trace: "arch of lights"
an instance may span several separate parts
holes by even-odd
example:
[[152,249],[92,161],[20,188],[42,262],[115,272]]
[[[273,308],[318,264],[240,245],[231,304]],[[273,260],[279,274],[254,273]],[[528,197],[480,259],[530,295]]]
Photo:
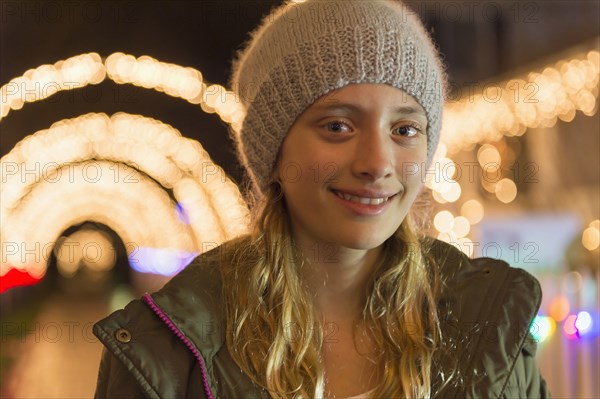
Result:
[[[30,189],[28,173],[23,181],[5,176],[8,165],[24,166],[32,161],[64,163],[89,159],[105,159],[125,165],[135,164],[138,169],[164,187],[171,189],[189,218],[193,246],[200,252],[199,243],[217,233],[216,244],[245,230],[248,211],[236,187],[210,159],[199,143],[184,139],[172,128],[148,118],[124,114],[112,115],[90,114],[82,117],[57,123],[48,130],[65,131],[75,126],[82,131],[88,128],[85,140],[74,134],[66,142],[60,134],[48,135],[42,131],[23,140],[2,160],[3,181],[0,231],[5,242],[18,221],[16,208]],[[524,75],[485,87],[478,93],[460,96],[446,104],[441,141],[434,166],[455,167],[452,156],[483,142],[493,152],[495,142],[505,136],[521,136],[529,127],[552,126],[559,120],[572,121],[577,111],[593,116],[597,111],[598,85],[600,73],[600,56],[597,38],[590,47]],[[101,82],[108,78],[119,84],[132,84],[181,98],[209,113],[215,113],[237,131],[245,114],[235,93],[219,85],[204,83],[200,70],[162,62],[148,56],[136,57],[118,52],[103,59],[96,53],[83,54],[29,70],[0,88],[0,120],[12,110],[21,109],[25,103],[42,100],[62,90],[70,90]],[[468,243],[467,235],[471,224],[481,220],[483,210],[478,200],[462,198],[461,216],[437,219],[447,221],[434,224],[442,239]],[[434,198],[439,203],[456,203],[461,197],[461,183],[448,178],[432,181],[430,173],[426,185],[432,189]],[[516,196],[516,187],[510,179],[503,179],[493,187],[485,187],[487,191],[496,192],[499,200],[510,203]],[[124,227],[114,229],[125,237],[145,234],[146,228],[129,235],[131,223],[105,215],[107,225]],[[3,259],[0,276],[10,267]],[[149,184],[139,184],[139,190],[151,190]],[[70,218],[75,221],[77,210],[71,209]],[[186,247],[188,241],[181,240],[178,247]],[[40,151],[53,144],[54,151]],[[62,160],[63,151],[71,156]],[[86,150],[92,141],[93,151]],[[14,267],[27,267],[20,262]],[[121,141],[110,141],[118,136]]]
[[[132,266],[138,270],[170,275],[184,267],[193,256],[245,231],[248,211],[237,187],[212,160],[197,141],[185,138],[174,128],[150,118],[122,113],[109,117],[104,114],[90,114],[59,122],[22,140],[11,152],[1,159],[4,183],[1,188],[0,227],[5,254],[0,265],[0,276],[14,267],[40,277],[45,271],[47,256],[57,235],[69,226],[87,220],[94,220],[112,227],[126,243]],[[173,200],[165,189],[171,189]]]
[[180,66],[175,64],[161,62],[149,56],[136,57],[119,52],[110,55],[104,60],[96,53],[81,54],[52,64],[46,64],[27,71],[21,76],[12,79],[0,88],[0,121],[12,110],[20,110],[26,103],[42,100],[60,91],[81,88],[91,84],[98,84],[108,78],[119,84],[131,84],[149,89],[153,89],[185,100],[192,104],[199,104],[203,111],[210,113],[217,113],[222,120],[236,128],[243,116],[243,110],[235,93],[217,84],[207,85],[203,80],[201,72],[193,68]]

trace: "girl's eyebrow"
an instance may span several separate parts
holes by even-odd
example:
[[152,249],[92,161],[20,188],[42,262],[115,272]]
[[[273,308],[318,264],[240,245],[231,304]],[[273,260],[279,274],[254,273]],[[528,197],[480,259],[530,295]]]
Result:
[[[324,102],[320,104],[315,104],[313,108],[317,111],[339,111],[355,113],[367,113],[368,111],[362,106],[350,103],[335,102],[331,101],[332,102]],[[410,116],[426,116],[424,110],[420,108],[408,105],[404,106],[400,106],[393,108],[393,113],[398,114]]]
[[409,115],[421,115],[426,116],[425,112],[422,108],[418,108],[413,106],[400,106],[395,108],[394,107],[394,112],[398,114]]

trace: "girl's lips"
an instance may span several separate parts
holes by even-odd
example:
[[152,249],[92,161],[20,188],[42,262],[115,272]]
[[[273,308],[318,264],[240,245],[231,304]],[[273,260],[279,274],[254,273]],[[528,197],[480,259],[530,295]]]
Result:
[[354,213],[364,216],[375,216],[384,212],[389,206],[396,196],[396,193],[390,196],[380,197],[364,197],[352,196],[344,192],[334,190],[330,190],[336,199],[339,202]]
[[338,193],[345,194],[358,197],[371,198],[386,198],[391,197],[398,193],[398,191],[371,190],[363,189],[342,189],[330,188],[331,191]]

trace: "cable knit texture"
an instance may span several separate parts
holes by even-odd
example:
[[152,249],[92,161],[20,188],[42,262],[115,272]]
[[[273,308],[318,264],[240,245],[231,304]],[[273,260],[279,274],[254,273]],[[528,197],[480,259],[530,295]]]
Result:
[[360,0],[309,0],[302,3],[288,3],[276,9],[264,19],[234,63],[231,85],[238,94],[244,110],[244,115],[239,131],[234,132],[238,155],[253,183],[255,194],[260,195],[267,186],[283,139],[299,115],[320,97],[329,92],[349,84],[366,83],[387,84],[403,90],[416,99],[426,111],[428,122],[428,165],[439,140],[445,80],[443,68],[436,49],[424,28],[413,12],[398,1]]

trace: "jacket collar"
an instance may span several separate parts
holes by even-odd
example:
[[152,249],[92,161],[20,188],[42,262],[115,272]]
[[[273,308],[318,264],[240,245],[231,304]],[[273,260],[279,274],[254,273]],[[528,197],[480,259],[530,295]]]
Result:
[[198,257],[181,272],[172,279],[159,291],[152,295],[154,301],[188,339],[200,352],[205,359],[211,359],[220,349],[224,343],[224,328],[225,324],[221,288],[222,284],[220,266],[222,247],[218,247]]

